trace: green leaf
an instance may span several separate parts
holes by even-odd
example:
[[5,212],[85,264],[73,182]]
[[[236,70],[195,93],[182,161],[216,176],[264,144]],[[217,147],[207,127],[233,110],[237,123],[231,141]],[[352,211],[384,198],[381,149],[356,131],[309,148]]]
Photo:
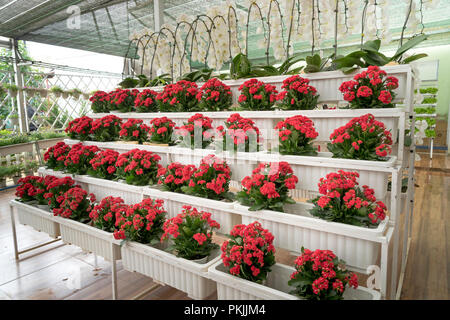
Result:
[[407,64],[417,60],[428,56],[427,54],[423,53],[419,54],[416,54],[404,59],[401,63],[403,64]]
[[322,60],[319,54],[315,54],[315,55],[306,57],[306,61],[308,65],[312,65],[315,66],[320,67],[321,62]]
[[361,49],[366,51],[377,52],[379,51],[381,43],[381,40],[377,39],[376,40],[368,41],[365,43],[363,45]]
[[261,204],[256,204],[252,206],[247,210],[251,211],[258,211],[263,209],[267,206],[266,205],[265,203],[259,203]]
[[402,55],[404,53],[410,49],[414,47],[423,41],[427,39],[427,35],[423,34],[420,35],[412,38],[411,39],[401,46],[390,60],[393,61],[397,61]]

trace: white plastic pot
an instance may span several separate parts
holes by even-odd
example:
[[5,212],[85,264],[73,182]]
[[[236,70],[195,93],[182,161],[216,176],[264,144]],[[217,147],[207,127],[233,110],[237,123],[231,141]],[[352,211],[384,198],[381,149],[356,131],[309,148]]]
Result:
[[[281,264],[276,264],[271,267],[271,271],[268,275],[266,285],[258,284],[229,274],[220,260],[209,268],[210,278],[217,282],[217,292],[218,300],[301,300],[301,298],[289,293],[294,288],[287,285],[290,279],[290,275],[296,270],[292,267]],[[381,300],[381,295],[379,292],[359,286],[357,289],[347,288],[344,292],[344,300]]]
[[267,210],[253,211],[249,211],[247,207],[236,203],[234,211],[236,213],[242,215],[242,223],[247,224],[258,221],[275,236],[274,246],[282,248],[300,254],[302,246],[311,250],[322,249],[332,250],[338,256],[345,261],[347,265],[359,270],[365,271],[369,265],[377,265],[377,260],[379,256],[381,247],[379,238],[383,236],[387,228],[389,218],[387,217],[375,228],[369,228],[328,221],[311,216],[308,211],[313,208],[313,204],[307,203],[299,203],[284,206],[284,212],[280,212]]
[[216,291],[216,283],[208,278],[208,268],[220,259],[220,253],[217,249],[207,263],[201,264],[181,258],[179,258],[170,253],[146,245],[131,241],[127,241],[121,248],[122,254],[122,261],[124,269],[133,272],[137,272],[149,277],[158,282],[168,285],[186,293],[191,299],[205,299]]
[[240,216],[233,213],[232,210],[234,207],[235,202],[229,202],[214,200],[178,193],[157,190],[153,188],[144,188],[144,195],[149,195],[152,199],[155,198],[163,199],[165,203],[165,208],[168,214],[168,218],[174,217],[182,212],[184,205],[190,205],[200,211],[211,212],[211,218],[220,224],[220,229],[216,231],[219,233],[225,234],[229,233],[236,224],[240,224],[241,220]]
[[87,251],[102,257],[109,261],[113,261],[113,249],[115,254],[115,260],[121,260],[121,255],[120,246],[114,242],[113,234],[85,224],[67,218],[57,217],[59,224],[60,222],[61,237],[64,243],[75,245]]
[[34,206],[28,205],[15,200],[11,200],[10,203],[17,211],[19,223],[33,227],[36,231],[47,233],[51,238],[56,238],[60,236],[60,225],[56,222],[52,212],[46,211]]

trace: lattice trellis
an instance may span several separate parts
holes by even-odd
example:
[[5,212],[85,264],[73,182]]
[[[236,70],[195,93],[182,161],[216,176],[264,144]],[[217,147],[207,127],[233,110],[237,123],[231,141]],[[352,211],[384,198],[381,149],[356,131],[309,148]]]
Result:
[[[59,130],[64,129],[69,121],[88,112],[89,108],[89,101],[81,96],[78,98],[70,97],[57,97],[50,92],[45,96],[41,96],[39,93],[31,94],[25,90],[21,90],[13,98],[7,91],[0,98],[0,108],[8,114],[0,125],[0,129],[8,128],[18,132],[18,126],[11,117],[12,114],[17,114],[17,95],[24,94],[25,109],[28,119],[28,125],[30,129],[39,131],[44,129]],[[59,86],[65,91],[76,88],[87,93],[98,89],[105,90],[111,90],[116,87],[121,78],[112,76],[101,76],[81,74],[47,73],[23,73],[23,80],[24,88],[29,87],[43,89],[49,89],[54,86]],[[14,83],[14,75],[12,72],[0,71],[0,84],[10,84]]]

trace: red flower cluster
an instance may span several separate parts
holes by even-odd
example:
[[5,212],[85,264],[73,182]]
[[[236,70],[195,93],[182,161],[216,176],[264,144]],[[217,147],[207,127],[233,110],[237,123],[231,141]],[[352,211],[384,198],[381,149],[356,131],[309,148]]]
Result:
[[177,111],[182,112],[187,111],[191,111],[195,110],[198,104],[197,96],[199,92],[198,88],[196,83],[184,80],[181,80],[174,84],[169,84],[165,86],[163,92],[159,93],[156,97],[159,107],[160,111],[165,112],[175,112]]
[[64,162],[65,170],[71,173],[76,174],[82,175],[86,174],[91,167],[90,162],[100,150],[97,146],[94,145],[90,146],[86,146],[81,143],[76,143],[78,144],[73,145],[67,155]]
[[327,220],[361,226],[376,226],[381,221],[385,219],[387,209],[384,203],[375,199],[374,190],[364,184],[362,191],[358,186],[357,178],[360,176],[357,172],[347,172],[339,169],[338,173],[331,173],[327,174],[326,178],[321,178],[319,184],[319,192],[323,195],[311,200],[316,205],[310,212],[314,215]]
[[161,242],[169,238],[170,234],[174,239],[174,248],[177,256],[190,260],[203,258],[209,255],[212,249],[213,249],[217,246],[212,243],[212,233],[214,229],[219,229],[221,225],[211,218],[211,213],[203,211],[199,211],[193,207],[185,205],[181,213],[165,222],[163,227],[164,233],[161,238]]
[[232,141],[234,151],[241,150],[246,152],[259,150],[259,144],[262,139],[260,137],[260,133],[259,129],[251,119],[241,117],[239,113],[235,113],[230,116],[225,123],[227,130],[225,131],[224,127],[220,126],[216,128],[220,135],[224,136],[223,143],[223,147],[226,151],[229,142],[226,141]]
[[181,188],[188,185],[188,181],[192,178],[191,177],[197,169],[194,165],[185,165],[175,162],[168,165],[167,168],[161,167],[158,171],[158,175],[159,179],[158,184],[163,184],[165,190],[173,192],[182,192]]
[[282,154],[305,155],[315,155],[317,154],[312,145],[312,140],[316,138],[318,134],[314,127],[314,123],[306,116],[297,115],[286,119],[277,123],[275,129],[279,130],[279,135],[280,141],[279,152]]
[[267,278],[267,274],[270,270],[271,266],[276,263],[274,258],[275,249],[273,245],[274,236],[268,230],[263,228],[259,222],[254,222],[248,225],[241,224],[235,225],[233,229],[230,233],[230,240],[224,241],[221,247],[222,253],[221,257],[224,265],[232,275],[238,276],[247,280],[260,283]]
[[318,97],[316,88],[310,85],[309,84],[309,79],[303,78],[298,75],[294,75],[284,80],[283,81],[282,89],[285,89],[277,95],[277,100],[281,102],[281,106],[283,109],[294,110],[311,110],[315,108],[317,104]]
[[302,247],[302,253],[295,261],[295,266],[296,270],[291,275],[291,279],[288,283],[296,288],[292,293],[299,295],[301,297],[313,300],[342,299],[345,288],[347,284],[356,289],[358,286],[358,280],[356,274],[346,270],[344,261],[338,259],[332,251],[328,250],[318,250],[312,251]]
[[229,190],[229,184],[231,176],[231,171],[226,162],[212,154],[210,154],[202,159],[199,166],[190,179],[187,187],[182,187],[182,190],[190,194],[201,197],[212,199],[223,199],[227,194]]
[[288,189],[295,189],[295,185],[298,181],[298,177],[294,175],[291,166],[286,162],[274,162],[272,163],[260,163],[257,168],[252,171],[252,176],[246,176],[242,181],[243,190],[238,193],[238,199],[242,204],[251,206],[249,210],[259,210],[266,209],[278,211],[283,211],[283,203],[296,203],[288,196]]
[[116,168],[115,164],[119,156],[118,152],[111,150],[108,149],[101,151],[94,156],[89,162],[93,170],[88,172],[97,177],[104,179],[112,180],[115,176]]
[[241,107],[245,110],[270,110],[277,99],[278,92],[275,86],[259,81],[256,79],[251,79],[246,81],[238,88],[241,93],[239,97],[238,96],[238,101]]
[[217,78],[211,78],[203,84],[203,85],[200,89],[201,91],[197,94],[197,98],[200,104],[201,110],[210,111],[221,111],[226,109],[230,107],[232,103],[232,94],[230,90],[230,87],[226,85]]
[[134,103],[134,107],[137,112],[157,112],[158,108],[157,104],[156,97],[158,93],[152,90],[148,89],[144,89],[144,90],[138,93],[135,99]]
[[357,118],[354,118],[344,126],[336,129],[330,136],[331,143],[328,144],[328,150],[333,153],[334,157],[355,159],[364,160],[384,160],[387,155],[391,153],[392,137],[391,133],[386,128],[382,122],[376,120],[372,114],[367,114]]
[[109,107],[111,98],[110,94],[103,91],[96,91],[93,96],[90,97],[89,100],[91,103],[91,107],[94,113],[98,113],[109,112]]
[[92,127],[90,133],[93,135],[94,141],[99,141],[103,142],[108,141],[115,141],[119,136],[119,132],[122,124],[122,120],[118,117],[114,115],[109,115],[98,119],[95,119],[92,123]]
[[148,135],[149,127],[143,123],[143,120],[139,119],[127,119],[129,120],[122,124],[121,129],[119,133],[120,138],[127,141],[137,141],[140,143],[147,140]]
[[157,163],[162,159],[159,155],[146,150],[132,149],[133,150],[120,154],[117,160],[116,165],[118,170],[117,175],[125,179],[128,184],[143,185],[153,184],[157,182],[157,172],[161,165]]
[[104,198],[103,198],[99,204],[95,206],[89,214],[90,219],[91,219],[96,227],[102,230],[109,232],[113,232],[115,227],[117,213],[120,216],[123,211],[126,207],[122,198],[109,196]]
[[92,124],[93,120],[90,117],[84,116],[80,118],[77,118],[69,122],[67,127],[66,127],[65,131],[71,139],[76,139],[84,141],[84,140],[88,140],[89,136],[90,132],[91,134]]
[[61,202],[65,194],[68,190],[74,186],[75,182],[72,178],[67,176],[63,178],[57,178],[51,179],[47,185],[46,192],[43,197],[49,202],[47,202],[51,209],[59,208]]
[[166,117],[161,117],[159,118],[153,118],[150,122],[151,126],[149,129],[150,141],[156,143],[166,144],[170,144],[171,142],[173,130],[175,126],[175,122],[170,119]]
[[150,198],[146,198],[139,203],[127,206],[121,206],[116,212],[116,219],[114,235],[114,239],[126,239],[146,244],[149,244],[153,242],[159,242],[161,236],[163,232],[163,226],[165,219],[166,211],[164,211],[163,205],[164,201],[160,199],[154,200]]
[[[44,184],[44,178],[37,176],[27,176],[18,180],[18,185],[16,189],[15,196],[19,197],[21,201],[26,202],[37,200],[40,194],[42,199],[42,197],[46,190],[46,186]],[[44,202],[39,204],[45,204]]]
[[392,91],[398,87],[398,79],[392,76],[386,77],[386,72],[377,66],[369,66],[366,71],[364,71],[354,76],[354,80],[343,82],[338,89],[344,94],[344,99],[350,103],[351,108],[375,108],[379,107],[383,108],[394,107],[392,101],[396,94]]
[[180,139],[179,142],[182,147],[193,148],[195,147],[204,149],[210,144],[214,136],[212,128],[212,120],[208,117],[204,116],[198,113],[193,116],[189,118],[187,123],[180,127],[174,128],[177,129],[175,133],[181,137],[181,141]]
[[48,168],[52,169],[59,170],[64,168],[64,163],[66,159],[66,157],[70,150],[70,146],[66,144],[63,142],[58,142],[58,143],[51,147],[45,152],[44,157],[44,161],[45,161]]
[[96,200],[94,194],[89,194],[83,189],[79,187],[72,187],[61,196],[57,198],[59,204],[58,208],[54,208],[53,211],[54,215],[72,219],[84,223],[89,221],[89,214],[92,209],[92,203]]
[[121,89],[119,88],[109,93],[110,95],[111,106],[111,110],[118,110],[122,112],[132,112],[135,104],[135,100],[137,96],[140,92],[136,89]]

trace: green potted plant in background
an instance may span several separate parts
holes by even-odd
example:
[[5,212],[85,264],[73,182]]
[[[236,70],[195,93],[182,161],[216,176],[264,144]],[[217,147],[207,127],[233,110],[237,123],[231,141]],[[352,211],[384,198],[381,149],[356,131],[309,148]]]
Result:
[[69,95],[76,99],[79,99],[80,95],[84,94],[83,93],[82,91],[77,88],[73,88],[75,89],[72,89],[68,91]]
[[50,91],[56,98],[60,98],[62,95],[64,91],[64,90],[58,86],[54,86],[52,87],[51,87]]
[[19,90],[19,88],[14,84],[6,84],[5,86],[4,84],[4,88],[8,91],[8,93],[11,97],[15,97],[17,94]]
[[16,113],[14,113],[10,115],[9,120],[10,120],[12,125],[15,126],[19,125],[19,121],[18,116]]
[[12,170],[12,178],[15,186],[16,185],[17,185],[19,180],[21,177],[21,175],[23,167],[22,165],[14,165],[10,167],[14,168]]
[[48,93],[48,90],[45,88],[38,88],[37,90],[39,94],[42,97],[40,98],[44,98],[47,97]]

